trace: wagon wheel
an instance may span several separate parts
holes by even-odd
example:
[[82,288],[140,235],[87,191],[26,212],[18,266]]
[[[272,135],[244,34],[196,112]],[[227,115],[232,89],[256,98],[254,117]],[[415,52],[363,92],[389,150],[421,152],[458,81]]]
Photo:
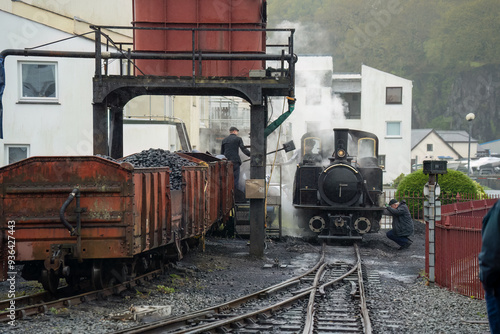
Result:
[[92,264],[91,273],[91,281],[94,288],[98,290],[104,289],[105,285],[103,269],[102,268],[102,260],[94,260]]
[[164,257],[160,254],[156,254],[151,260],[151,269],[154,270],[161,269],[163,268],[165,264]]
[[59,277],[53,270],[49,270],[45,269],[43,270],[42,271],[41,278],[41,282],[44,289],[54,294],[56,293],[59,285]]
[[120,284],[127,281],[129,278],[129,271],[127,265],[124,263],[119,263],[113,267],[109,273],[105,273],[105,282],[108,287],[111,287],[115,285]]
[[65,280],[68,285],[69,286],[74,290],[76,291],[80,290],[80,277],[76,275],[70,274],[69,276],[65,277]]

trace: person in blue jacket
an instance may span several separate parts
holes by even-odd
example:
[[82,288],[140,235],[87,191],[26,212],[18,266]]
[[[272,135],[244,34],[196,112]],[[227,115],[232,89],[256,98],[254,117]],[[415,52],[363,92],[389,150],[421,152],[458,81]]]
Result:
[[482,247],[479,255],[480,279],[483,285],[485,292],[485,297],[490,329],[491,333],[500,333],[500,201],[497,201],[484,218],[482,224]]
[[400,202],[392,198],[389,204],[384,211],[384,214],[389,215],[393,217],[392,225],[392,229],[387,232],[386,235],[387,237],[395,242],[400,246],[399,251],[408,248],[413,242],[408,238],[414,233],[414,227],[413,220],[410,213],[409,209],[404,200]]

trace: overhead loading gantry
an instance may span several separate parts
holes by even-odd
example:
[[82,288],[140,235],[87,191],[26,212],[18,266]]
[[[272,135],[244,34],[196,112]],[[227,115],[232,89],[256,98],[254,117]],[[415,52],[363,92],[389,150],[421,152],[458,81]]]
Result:
[[[95,52],[28,50],[7,49],[0,53],[2,64],[6,56],[90,58],[95,58],[95,74],[93,80],[93,140],[94,154],[108,155],[114,158],[123,157],[123,110],[128,101],[140,95],[188,95],[211,96],[238,96],[250,103],[251,148],[250,171],[250,178],[265,183],[267,143],[265,138],[280,125],[293,110],[295,103],[294,95],[295,65],[297,58],[293,51],[293,41],[294,29],[172,28],[155,27],[151,28],[139,27],[93,26],[95,33]],[[107,35],[103,33],[103,29],[134,29],[134,34],[139,30],[168,31],[172,33],[179,32],[187,33],[192,36],[190,52],[166,51],[159,52],[135,51],[123,48],[123,44],[116,43]],[[209,53],[199,50],[195,42],[200,34],[207,32],[233,33],[233,32],[257,32],[265,35],[271,32],[276,35],[285,35],[286,43],[265,45],[265,52],[247,53],[213,52]],[[250,199],[250,223],[251,227],[250,242],[250,254],[262,257],[264,249],[265,227],[265,197]],[[189,63],[190,74],[178,76],[150,74],[139,66],[142,60],[164,61]],[[250,70],[243,76],[218,76],[211,72],[210,67],[216,62],[257,62],[262,65],[262,69]],[[273,96],[287,96],[289,109],[273,123],[268,124],[267,99]],[[120,74],[109,74],[108,69],[109,60],[120,60]],[[112,48],[118,51],[108,51]]]

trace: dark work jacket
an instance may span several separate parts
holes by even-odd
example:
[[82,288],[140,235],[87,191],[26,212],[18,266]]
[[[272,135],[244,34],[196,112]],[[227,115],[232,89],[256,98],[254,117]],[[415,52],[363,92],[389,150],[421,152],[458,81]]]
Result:
[[413,220],[409,211],[408,207],[404,201],[401,201],[398,207],[395,209],[389,206],[386,208],[389,213],[393,218],[392,226],[395,236],[400,237],[407,237],[413,234],[414,229]]
[[495,205],[491,209],[483,219],[482,226],[482,248],[479,255],[480,279],[486,288],[500,288],[500,201],[497,201]]
[[242,138],[237,136],[236,134],[231,134],[223,139],[221,147],[221,154],[225,155],[227,159],[235,163],[241,164],[241,160],[239,154],[239,148],[245,155],[250,156],[250,151],[244,146]]

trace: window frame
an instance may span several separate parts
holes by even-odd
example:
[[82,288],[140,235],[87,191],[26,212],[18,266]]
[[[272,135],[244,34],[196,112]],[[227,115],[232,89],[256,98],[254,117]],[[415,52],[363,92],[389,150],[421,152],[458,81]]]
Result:
[[377,158],[379,167],[384,171],[386,170],[385,165],[386,167],[386,155],[384,154],[379,154]]
[[[388,138],[402,138],[401,131],[401,121],[386,121],[386,126],[385,137]],[[399,134],[389,134],[388,132],[389,128],[389,124],[399,124]]]
[[357,93],[339,93],[335,94],[338,95],[343,101],[345,105],[344,115],[346,119],[361,119],[361,92]]
[[386,104],[402,104],[402,87],[386,87]]
[[[42,104],[46,103],[48,104],[59,103],[59,94],[58,89],[59,89],[58,66],[58,62],[50,61],[31,61],[20,60],[18,63],[18,103],[38,103]],[[34,96],[23,96],[23,88],[24,84],[23,77],[23,65],[43,65],[54,66],[54,82],[55,86],[54,93],[54,97],[46,97],[42,96],[38,97]]]
[[426,151],[429,152],[433,152],[433,145],[432,143],[430,144],[426,144]]
[[[4,144],[5,160],[5,165],[8,165],[25,159],[30,157],[30,145],[28,144]],[[10,149],[12,148],[25,148],[26,150],[26,157],[22,159],[12,162],[10,162]]]

